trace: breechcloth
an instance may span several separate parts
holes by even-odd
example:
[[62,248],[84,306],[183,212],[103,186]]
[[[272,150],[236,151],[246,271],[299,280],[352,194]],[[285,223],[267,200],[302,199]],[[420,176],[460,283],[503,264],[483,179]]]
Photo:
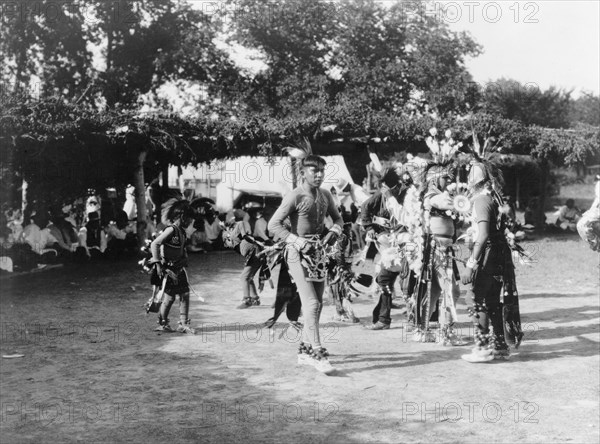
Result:
[[314,282],[323,282],[326,280],[327,272],[326,266],[327,262],[325,251],[320,242],[320,238],[317,234],[313,236],[305,236],[306,241],[314,246],[314,253],[307,255],[298,250],[294,245],[287,245],[285,252],[285,259],[289,266],[291,262],[298,262],[305,271],[305,279]]
[[[169,275],[167,275],[167,282],[165,288],[165,294],[173,295],[188,293],[190,292],[189,283],[184,268],[176,267],[171,263],[167,263],[165,267],[165,273],[167,269],[171,271],[176,275],[175,279]],[[151,284],[153,285],[162,286],[162,280],[154,270],[151,276]]]
[[514,274],[514,270],[508,270],[507,267],[512,267],[512,260],[510,254],[510,247],[498,237],[487,242],[482,255],[472,286],[472,290],[467,290],[473,296],[476,328],[476,343],[481,346],[489,344],[490,338],[490,323],[493,331],[494,348],[499,349],[507,348],[505,337],[503,314],[501,299],[502,288],[510,274]]

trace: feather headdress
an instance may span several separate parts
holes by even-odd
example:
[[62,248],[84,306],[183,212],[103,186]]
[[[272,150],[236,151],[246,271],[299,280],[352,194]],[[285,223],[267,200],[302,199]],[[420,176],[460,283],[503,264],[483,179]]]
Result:
[[284,147],[290,156],[298,160],[303,159],[312,153],[312,147],[310,141],[305,137],[304,137],[296,143],[290,146]]
[[436,128],[432,127],[429,131],[430,136],[425,139],[427,145],[433,156],[435,162],[445,162],[451,159],[454,155],[462,146],[462,142],[457,142],[453,139],[451,130],[449,129],[444,132],[444,138],[440,139],[437,138],[438,132]]
[[482,143],[478,135],[473,127],[471,127],[472,144],[467,144],[467,152],[472,155],[466,170],[473,174],[472,168],[477,168],[480,172],[482,181],[489,181],[495,192],[499,195],[504,183],[502,173],[492,158],[492,154],[497,151],[496,138],[490,134],[491,130],[488,133]]
[[284,147],[290,157],[295,160],[295,167],[293,161],[292,164],[294,168],[293,173],[296,178],[300,178],[300,172],[304,159],[313,153],[311,144],[309,140],[305,137],[304,137],[291,146]]

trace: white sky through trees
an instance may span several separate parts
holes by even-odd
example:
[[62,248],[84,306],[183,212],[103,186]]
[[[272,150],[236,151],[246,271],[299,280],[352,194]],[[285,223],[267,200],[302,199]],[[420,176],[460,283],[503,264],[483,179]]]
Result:
[[600,0],[567,0],[519,1],[510,0],[493,2],[492,1],[444,1],[438,2],[445,7],[443,16],[453,30],[469,31],[485,52],[476,58],[468,60],[467,65],[476,82],[482,83],[502,77],[515,79],[523,84],[530,82],[538,84],[541,89],[546,89],[552,85],[573,91],[573,96],[577,97],[584,90],[600,95]]

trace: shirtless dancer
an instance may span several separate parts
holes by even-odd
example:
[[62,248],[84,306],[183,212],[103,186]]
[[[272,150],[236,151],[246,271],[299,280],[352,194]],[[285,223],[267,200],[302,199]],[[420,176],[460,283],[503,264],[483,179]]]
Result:
[[[319,323],[323,302],[323,294],[326,276],[326,257],[324,253],[324,246],[333,244],[341,233],[343,222],[330,192],[320,188],[323,182],[326,161],[318,156],[310,155],[302,160],[300,173],[303,180],[301,185],[285,196],[280,206],[271,219],[268,226],[269,232],[286,242],[285,257],[290,275],[296,286],[301,299],[304,318],[304,324],[298,358],[298,364],[311,365],[326,375],[335,371],[328,359],[328,353],[321,345],[319,330]],[[324,221],[327,214],[331,217],[334,224],[323,238],[325,230]],[[284,221],[289,215],[291,230],[285,228]]]

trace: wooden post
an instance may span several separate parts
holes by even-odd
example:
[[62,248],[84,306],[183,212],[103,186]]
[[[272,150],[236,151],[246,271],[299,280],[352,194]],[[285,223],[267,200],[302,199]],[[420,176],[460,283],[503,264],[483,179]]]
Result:
[[167,200],[166,197],[168,193],[169,187],[169,164],[164,162],[161,166],[161,179],[159,196],[155,205],[155,219],[157,224],[161,223],[162,213],[162,207],[163,203]]
[[134,171],[134,182],[137,213],[137,236],[138,244],[141,248],[144,244],[146,239],[146,230],[147,224],[146,219],[147,215],[145,193],[144,166],[147,153],[144,149],[138,155],[136,165]]
[[[206,177],[207,183],[207,197],[211,199],[213,199],[211,185],[211,179],[210,174],[207,174],[207,179]],[[216,202],[216,196],[214,199],[215,199]]]
[[516,209],[520,209],[520,178],[517,171],[516,176],[516,192],[515,207]]
[[545,220],[545,213],[546,197],[548,180],[549,172],[549,166],[547,160],[542,159],[540,164],[541,170],[541,186],[536,218],[536,227],[539,229],[543,228]]
[[21,198],[22,214],[24,214],[27,204],[27,190],[28,184],[27,182],[24,178],[22,181],[22,193]]
[[180,191],[183,196],[184,193],[184,187],[183,170],[181,166],[179,166],[177,167],[178,179],[178,183]]

